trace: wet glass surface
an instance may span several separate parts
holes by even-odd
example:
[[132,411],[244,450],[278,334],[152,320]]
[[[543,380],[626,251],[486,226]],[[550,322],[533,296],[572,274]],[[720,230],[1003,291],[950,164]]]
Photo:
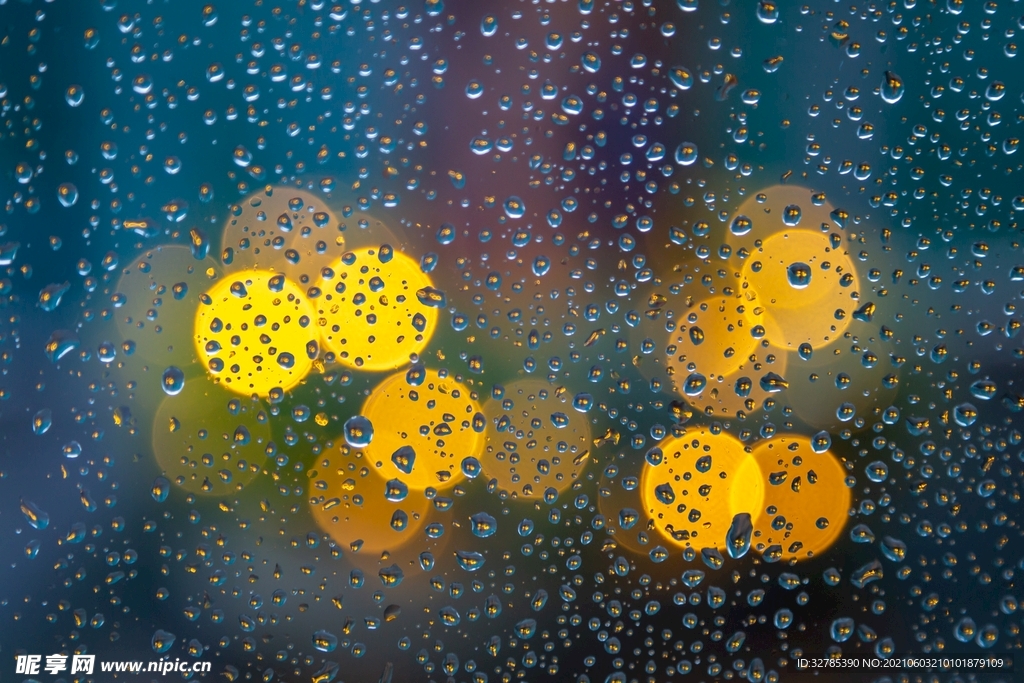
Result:
[[[979,670],[966,665],[813,673],[800,659],[989,656],[1012,660],[1020,645],[1022,427],[1022,169],[1016,154],[1024,108],[1017,42],[1024,23],[1018,3],[903,0],[857,3],[716,0],[332,1],[0,0],[0,546],[0,652],[6,668],[28,655],[44,656],[39,672],[3,668],[3,680],[81,680],[69,670],[44,671],[47,655],[96,655],[98,661],[211,662],[210,673],[171,672],[185,679],[355,681],[637,681],[967,680]],[[1014,680],[1006,669],[983,680]]]

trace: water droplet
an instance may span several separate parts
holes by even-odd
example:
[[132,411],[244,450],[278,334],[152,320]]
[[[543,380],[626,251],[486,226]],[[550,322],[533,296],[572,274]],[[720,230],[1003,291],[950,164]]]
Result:
[[907,545],[900,540],[889,536],[884,536],[880,544],[882,554],[888,559],[894,562],[902,562],[906,558],[907,550]]
[[594,402],[592,395],[584,392],[580,392],[573,397],[573,408],[577,411],[583,413],[587,412],[592,409]]
[[669,69],[669,78],[674,85],[681,90],[687,90],[691,88],[694,82],[693,74],[687,68],[680,66],[676,66]]
[[855,628],[855,623],[853,619],[844,617],[835,619],[832,623],[830,629],[830,633],[832,640],[838,643],[845,642],[853,635]]
[[684,384],[684,393],[688,396],[698,396],[703,392],[707,384],[707,380],[705,376],[699,373],[691,373],[687,378]]
[[703,548],[701,551],[701,557],[706,566],[714,570],[720,569],[724,564],[724,559],[720,552],[715,548]]
[[779,19],[779,8],[773,0],[759,0],[758,6],[756,11],[757,17],[761,23],[768,25],[774,24]]
[[355,448],[363,448],[369,445],[373,438],[373,426],[369,419],[360,415],[356,415],[348,419],[344,424],[344,433],[346,442],[351,446]]
[[151,644],[152,648],[156,653],[161,654],[167,652],[173,645],[176,639],[174,634],[158,629],[153,635],[151,639]]
[[749,551],[751,544],[751,538],[753,530],[752,522],[750,514],[744,512],[735,515],[729,528],[726,535],[726,550],[730,557],[734,559],[738,559],[742,557]]
[[52,333],[45,346],[45,353],[51,362],[56,363],[73,350],[79,347],[80,343],[79,339],[75,333],[68,330],[57,330]]
[[783,608],[776,612],[773,618],[773,622],[776,627],[783,630],[787,628],[792,624],[794,617],[793,613],[789,609]]
[[968,427],[974,424],[978,416],[977,408],[973,404],[967,403],[963,403],[958,405],[954,408],[953,415],[955,422],[962,427]]
[[485,538],[491,536],[497,532],[497,520],[486,512],[480,512],[470,517],[472,533],[479,538]]
[[168,497],[170,490],[170,483],[164,476],[158,476],[153,481],[150,492],[153,499],[157,502],[164,502]]
[[322,652],[331,652],[335,650],[338,644],[338,640],[335,635],[322,629],[315,632],[312,637],[312,642],[315,649]]
[[675,152],[675,158],[676,162],[684,166],[692,165],[698,159],[698,152],[697,145],[691,142],[682,142],[677,148]]
[[181,392],[185,384],[185,376],[182,370],[174,366],[170,366],[164,372],[162,376],[161,386],[166,394],[172,396],[176,395]]
[[872,560],[867,563],[853,570],[850,576],[850,580],[853,585],[858,588],[862,588],[866,585],[874,581],[881,580],[884,576],[884,572],[881,563],[877,560]]
[[48,514],[37,506],[32,501],[21,499],[20,504],[20,509],[27,522],[35,529],[40,530],[47,528],[49,524],[50,519]]
[[460,550],[456,552],[456,558],[458,563],[461,568],[469,572],[474,572],[482,568],[485,562],[484,556],[480,553],[473,551],[464,551]]
[[505,213],[509,218],[516,219],[522,218],[526,211],[525,203],[518,197],[512,196],[506,199],[503,206]]
[[868,465],[865,469],[867,475],[870,480],[876,483],[880,483],[885,481],[888,475],[888,467],[883,461],[874,461]]
[[795,289],[803,289],[810,285],[812,273],[810,266],[802,262],[794,262],[787,267],[787,278],[789,285]]
[[401,481],[397,479],[390,479],[385,484],[385,499],[391,502],[400,502],[406,498],[408,494],[408,487]]
[[472,456],[467,456],[462,460],[461,467],[462,472],[467,478],[472,479],[476,478],[482,471],[482,466],[478,459]]
[[893,104],[897,102],[902,98],[905,88],[902,78],[898,75],[891,71],[885,71],[883,80],[880,91],[882,99],[887,103]]
[[856,543],[873,543],[875,540],[875,536],[872,530],[865,524],[858,524],[851,529],[850,534],[851,540]]
[[954,626],[954,636],[959,642],[967,643],[974,639],[977,631],[976,623],[969,617],[964,617]]
[[63,283],[53,283],[46,286],[40,291],[38,299],[39,305],[42,310],[48,312],[54,311],[59,305],[63,297],[70,288],[70,283],[65,282]]
[[63,207],[69,208],[75,205],[79,197],[79,193],[77,187],[73,184],[69,182],[59,184],[57,191],[58,200]]
[[600,58],[596,53],[587,51],[582,55],[581,60],[582,65],[585,71],[589,73],[595,73],[600,70],[602,62]]
[[39,435],[45,434],[49,430],[52,425],[52,410],[45,408],[39,411],[33,416],[32,423],[32,430],[34,434]]
[[403,445],[394,452],[391,457],[392,463],[402,472],[406,474],[411,474],[414,467],[416,456],[414,449],[408,445]]
[[740,236],[745,235],[750,232],[753,227],[753,223],[751,219],[744,215],[737,215],[730,224],[730,232],[735,235]]
[[840,421],[845,422],[852,420],[856,413],[856,406],[853,404],[848,402],[844,402],[836,409],[836,416]]

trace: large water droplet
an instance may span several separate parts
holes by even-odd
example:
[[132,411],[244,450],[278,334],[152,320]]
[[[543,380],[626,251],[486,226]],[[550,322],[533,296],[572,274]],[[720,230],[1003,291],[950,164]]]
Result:
[[42,510],[31,501],[23,499],[20,502],[20,509],[27,522],[35,529],[40,530],[47,528],[50,520],[49,516],[46,512]]
[[505,200],[503,207],[507,217],[515,219],[522,218],[526,210],[525,204],[518,196],[511,196]]
[[891,71],[885,71],[883,80],[880,91],[882,99],[886,102],[892,104],[897,102],[902,98],[905,88],[902,78],[898,75]]
[[170,483],[164,476],[159,476],[154,479],[151,488],[151,497],[157,502],[164,502],[168,497],[170,490]]
[[346,442],[351,446],[355,448],[363,448],[369,445],[373,438],[373,426],[370,420],[359,414],[348,419],[344,425],[344,434]]
[[885,462],[879,461],[875,461],[866,466],[866,474],[870,480],[876,483],[880,483],[885,481],[888,475],[888,468]]
[[794,262],[787,267],[787,279],[790,286],[795,289],[803,289],[810,285],[812,273],[810,266],[802,262]]
[[783,608],[776,612],[773,618],[773,622],[777,629],[785,629],[789,627],[793,621],[794,617],[793,613],[789,609]]
[[963,617],[956,625],[954,629],[954,635],[957,640],[964,643],[968,643],[975,637],[977,630],[976,622],[969,617]]
[[748,217],[744,215],[737,215],[730,224],[730,232],[735,235],[740,236],[744,235],[750,232],[753,226],[752,220]]
[[52,410],[45,408],[39,411],[33,416],[32,423],[32,430],[34,434],[39,435],[45,434],[49,430],[52,425]]
[[57,192],[58,199],[62,206],[68,208],[74,206],[79,197],[79,192],[77,188],[74,184],[69,182],[58,185]]
[[491,536],[497,532],[497,522],[494,517],[485,512],[480,512],[470,517],[472,533],[479,538],[485,538]]
[[676,66],[669,69],[669,78],[674,85],[681,90],[687,90],[691,88],[694,82],[693,74],[687,68],[680,66]]
[[78,347],[80,344],[79,338],[75,333],[68,330],[57,330],[52,333],[45,346],[45,353],[51,362],[56,363],[66,355]]
[[328,631],[322,629],[315,632],[312,637],[312,642],[315,649],[322,652],[331,652],[335,650],[339,641],[336,636]]
[[756,11],[757,17],[761,23],[769,25],[773,24],[779,19],[779,8],[773,0],[759,0],[758,6]]
[[151,641],[152,648],[156,653],[161,654],[167,652],[173,645],[176,639],[174,634],[158,629],[153,635]]
[[855,621],[851,618],[842,617],[834,620],[831,625],[830,629],[830,633],[832,640],[838,643],[844,642],[849,639],[853,635],[855,628]]
[[726,548],[727,552],[731,558],[736,559],[743,557],[748,551],[750,547],[753,528],[750,514],[743,512],[735,515],[729,528],[726,535]]
[[907,545],[900,540],[889,536],[883,536],[880,546],[883,555],[888,559],[894,562],[901,562],[906,558],[907,550]]
[[680,164],[684,166],[692,165],[698,159],[698,149],[696,144],[691,142],[682,142],[677,148],[675,152],[675,160]]
[[161,384],[163,390],[167,395],[174,396],[181,392],[185,384],[185,376],[183,371],[179,368],[174,366],[170,366],[163,372]]
[[474,572],[482,568],[485,562],[484,556],[480,553],[473,551],[461,551],[456,551],[456,558],[458,563],[461,568],[469,572]]

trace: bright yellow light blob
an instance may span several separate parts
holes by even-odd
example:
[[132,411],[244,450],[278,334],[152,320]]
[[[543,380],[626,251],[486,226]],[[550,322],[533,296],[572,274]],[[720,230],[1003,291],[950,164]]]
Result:
[[846,472],[841,462],[829,452],[818,454],[811,449],[809,438],[798,436],[786,436],[764,442],[755,447],[752,454],[762,473],[763,503],[752,518],[754,527],[752,548],[760,553],[773,544],[782,547],[782,559],[805,559],[823,552],[839,538],[846,523],[852,495],[845,483]]
[[390,261],[382,262],[380,249],[363,248],[352,252],[331,265],[330,270],[317,284],[323,293],[317,301],[318,310],[317,323],[324,345],[335,354],[338,362],[347,367],[373,371],[393,370],[408,363],[412,355],[422,353],[437,326],[438,309],[421,303],[417,296],[419,290],[432,286],[432,282],[413,259],[398,252],[390,252]]
[[235,396],[200,377],[186,382],[180,394],[165,397],[155,414],[152,432],[152,444],[156,460],[167,479],[191,493],[217,495],[230,495],[240,490],[255,478],[266,458],[265,448],[271,434],[268,418],[259,402]]
[[399,479],[412,491],[422,491],[430,487],[440,489],[452,487],[464,478],[461,466],[463,459],[470,456],[479,458],[484,444],[484,425],[480,407],[471,390],[448,376],[442,377],[438,371],[429,369],[422,372],[422,384],[410,386],[405,372],[394,373],[376,386],[364,403],[360,414],[370,420],[373,426],[373,440],[364,450],[369,463],[386,479]]
[[687,373],[699,373],[705,376],[729,375],[740,367],[757,346],[759,341],[750,333],[753,326],[748,320],[754,315],[746,301],[738,297],[712,297],[696,304],[682,314],[675,331],[670,334],[667,350],[681,370]]
[[[770,372],[784,377],[787,362],[786,353],[765,347],[764,342],[753,335],[751,330],[763,319],[751,311],[752,306],[741,297],[710,297],[683,312],[674,331],[667,333],[665,368],[673,388],[696,408],[712,416],[735,416],[738,412],[750,413],[758,408],[770,394],[761,388],[761,379]],[[702,390],[696,382],[698,375],[703,377],[705,384]]]
[[658,465],[645,464],[640,484],[641,497],[645,510],[654,520],[655,526],[667,540],[681,547],[725,549],[727,532],[736,513],[747,512],[754,518],[761,507],[764,494],[764,482],[757,464],[738,439],[725,433],[713,434],[703,428],[696,428],[661,445],[664,460]]
[[122,340],[134,342],[134,357],[157,365],[161,370],[168,365],[176,365],[183,368],[196,360],[195,346],[192,342],[192,323],[200,296],[220,274],[220,268],[212,259],[196,260],[187,246],[168,245],[154,248],[146,252],[124,269],[117,284],[114,314]]
[[331,263],[344,248],[345,240],[338,219],[326,205],[324,199],[304,190],[294,188],[269,186],[238,204],[223,229],[221,261],[231,270],[263,270],[282,273],[298,283],[304,275],[312,282],[318,277],[321,269]]
[[207,292],[210,303],[200,305],[195,315],[195,341],[197,352],[215,381],[235,392],[245,395],[257,394],[265,397],[272,388],[289,389],[299,383],[308,372],[318,352],[314,322],[315,310],[299,287],[283,276],[265,271],[254,271],[226,277]]
[[509,492],[513,497],[533,499],[540,497],[549,486],[561,493],[575,481],[590,459],[588,447],[591,436],[590,426],[585,414],[574,410],[567,392],[557,395],[554,387],[542,380],[519,380],[507,386],[503,398],[492,398],[484,404],[483,411],[487,419],[486,446],[481,461],[485,477],[497,480],[499,488]]
[[833,249],[828,235],[816,231],[792,229],[782,231],[764,239],[744,262],[742,276],[748,285],[747,294],[752,324],[763,324],[768,342],[779,348],[795,350],[804,342],[814,347],[820,347],[839,337],[848,326],[858,302],[850,298],[850,293],[858,290],[858,281],[852,261],[846,252]]
[[310,510],[317,525],[345,548],[357,548],[360,553],[377,553],[396,550],[415,539],[424,540],[418,531],[424,526],[431,502],[420,492],[410,492],[404,500],[393,502],[385,497],[387,482],[382,473],[369,465],[364,454],[344,446],[318,458],[311,480]]

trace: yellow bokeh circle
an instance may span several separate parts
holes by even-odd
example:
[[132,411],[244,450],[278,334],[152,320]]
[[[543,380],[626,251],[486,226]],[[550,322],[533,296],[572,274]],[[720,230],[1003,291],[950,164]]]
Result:
[[667,351],[684,373],[696,372],[708,377],[729,375],[739,368],[758,345],[758,340],[751,334],[753,313],[747,310],[749,305],[742,297],[711,297],[684,311],[674,332],[670,333]]
[[795,351],[804,342],[815,348],[825,345],[839,337],[850,324],[852,314],[858,304],[849,294],[858,291],[858,280],[852,260],[847,253],[833,248],[828,235],[817,231],[791,229],[778,232],[761,241],[744,263],[742,273],[747,289],[751,324],[763,324],[766,339],[776,347]]
[[764,494],[764,483],[758,465],[739,440],[725,433],[713,433],[702,427],[689,430],[685,435],[660,444],[663,461],[657,465],[645,464],[640,484],[641,498],[646,512],[654,520],[655,526],[668,541],[680,547],[725,549],[727,533],[736,514],[746,512],[754,518],[761,507]]
[[807,437],[787,435],[764,442],[755,447],[752,454],[762,472],[763,504],[757,515],[752,515],[754,530],[751,548],[762,553],[771,545],[781,545],[783,559],[802,560],[821,553],[833,544],[840,536],[847,520],[852,496],[845,482],[846,472],[842,463],[831,452],[814,453]]
[[461,465],[466,457],[480,457],[484,441],[484,425],[480,407],[469,388],[435,370],[414,369],[409,373],[419,375],[420,384],[410,384],[406,371],[397,373],[386,378],[374,388],[364,403],[360,414],[373,424],[372,442],[363,449],[370,466],[376,469],[385,480],[398,479],[412,491],[425,491],[429,486],[439,490],[456,485],[465,477]]
[[299,383],[308,372],[318,352],[317,335],[314,323],[315,310],[299,287],[282,275],[266,271],[253,271],[225,277],[206,293],[206,298],[196,311],[194,327],[196,350],[214,381],[239,394],[266,396],[272,388],[289,389]]
[[385,497],[387,481],[382,473],[370,466],[362,453],[343,447],[319,458],[311,475],[310,510],[317,525],[346,549],[356,548],[361,553],[377,553],[396,550],[414,539],[423,539],[417,532],[424,526],[431,502],[420,492],[410,492],[404,500],[393,502]]
[[156,460],[167,479],[191,492],[215,495],[229,495],[240,490],[255,478],[266,457],[266,446],[271,434],[269,422],[261,404],[232,394],[198,377],[187,382],[179,394],[165,397],[156,412],[153,425],[152,444]]
[[422,304],[416,293],[433,286],[431,280],[411,257],[391,250],[364,248],[349,253],[333,263],[316,284],[322,293],[317,302],[317,326],[325,347],[335,354],[337,361],[347,367],[373,371],[393,370],[406,364],[426,347],[437,325],[438,308]]
[[569,395],[556,396],[554,387],[542,380],[520,380],[506,386],[503,397],[490,399],[484,404],[483,411],[487,419],[486,446],[481,460],[485,477],[498,481],[498,486],[518,498],[534,499],[541,496],[548,487],[561,493],[571,486],[586,466],[590,458],[588,447],[592,433],[586,415],[573,409]]
[[[719,297],[704,300],[687,309],[680,317],[674,330],[667,333],[665,367],[671,387],[696,408],[711,417],[734,416],[740,412],[748,414],[758,409],[771,393],[762,388],[761,381],[769,372],[785,378],[787,354],[768,345],[754,334],[756,326],[763,318],[752,312],[752,305],[743,297]],[[697,375],[703,376],[704,388],[697,393],[693,381]]]

